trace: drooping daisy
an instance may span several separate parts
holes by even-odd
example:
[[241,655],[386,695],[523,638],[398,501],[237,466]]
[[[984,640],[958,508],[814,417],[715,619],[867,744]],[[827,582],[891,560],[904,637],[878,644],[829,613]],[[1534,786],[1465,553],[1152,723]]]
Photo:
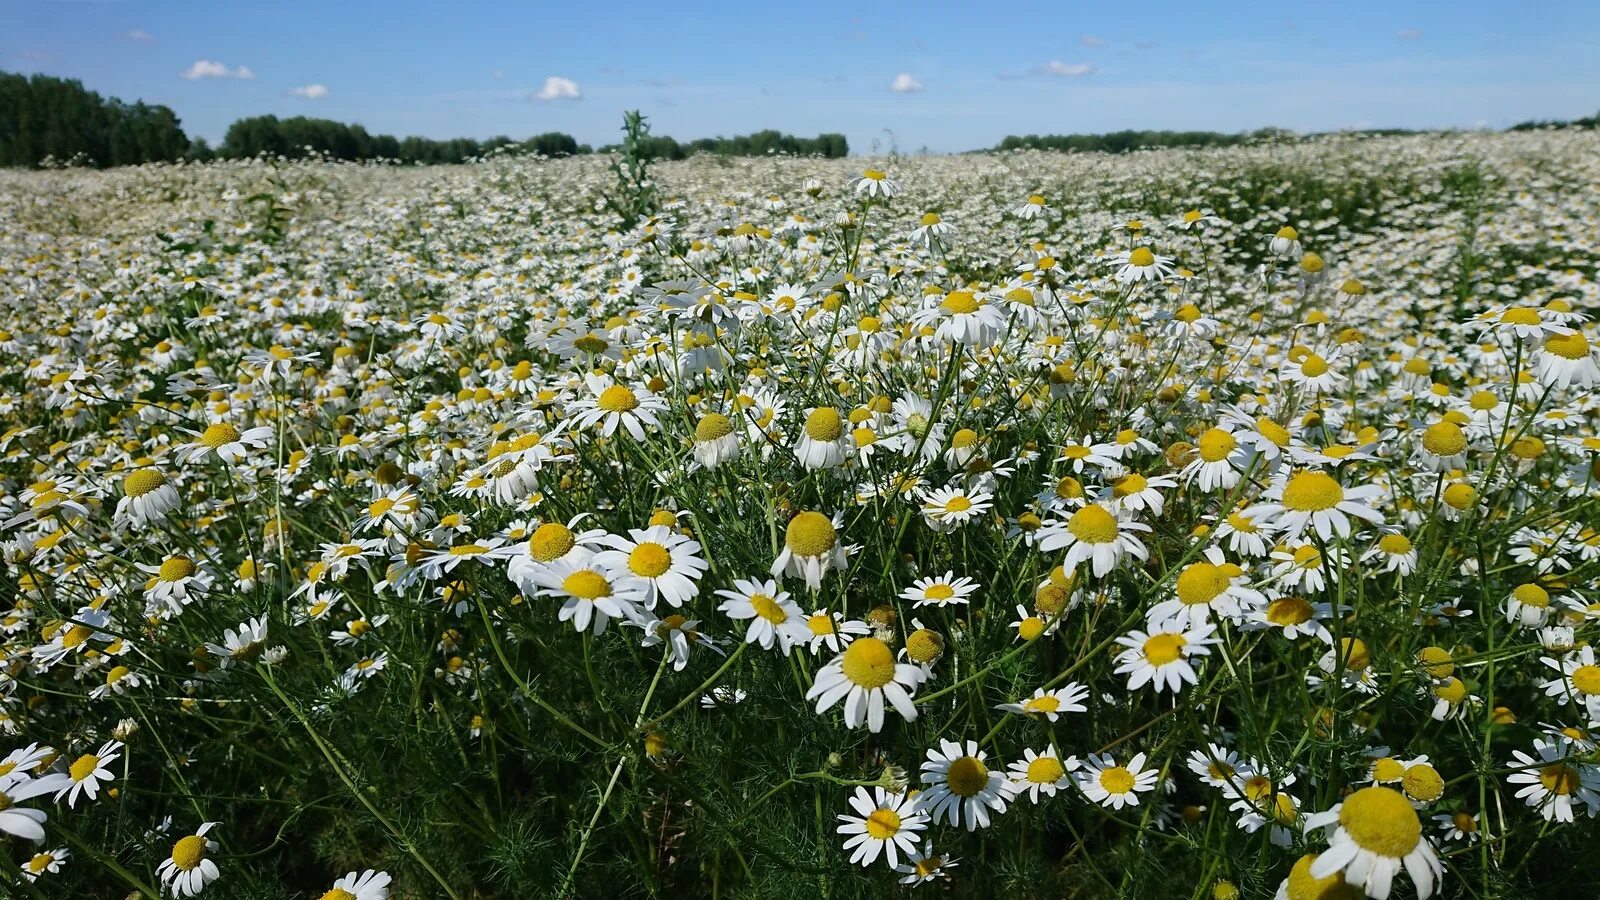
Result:
[[175,555],[166,559],[158,566],[139,564],[139,568],[152,577],[145,583],[146,615],[160,615],[163,619],[178,614],[198,597],[205,595],[211,588],[214,579],[208,569],[198,565],[187,556]]
[[1279,884],[1274,900],[1358,900],[1365,894],[1361,889],[1347,883],[1342,872],[1334,872],[1322,878],[1313,877],[1310,870],[1320,855],[1312,853],[1301,856],[1292,867],[1289,875]]
[[1089,695],[1088,688],[1075,682],[1071,682],[1061,688],[1051,691],[1042,687],[1036,690],[1033,696],[1019,702],[1000,704],[996,708],[1007,712],[1044,718],[1051,722],[1057,721],[1062,714],[1088,711],[1083,702]]
[[965,820],[967,831],[990,825],[991,812],[1003,813],[1010,798],[1010,785],[1003,772],[989,769],[986,763],[987,754],[979,750],[976,741],[961,743],[941,739],[939,749],[930,748],[921,767],[921,779],[925,789],[917,797],[918,809],[927,813],[935,824],[943,821],[958,828]]
[[689,662],[691,647],[703,647],[720,655],[724,652],[713,639],[699,630],[700,622],[677,614],[659,618],[648,611],[637,618],[626,620],[623,624],[640,628],[646,634],[641,646],[648,647],[664,645],[672,660],[674,671],[682,671]]
[[1146,755],[1138,752],[1125,764],[1119,763],[1109,754],[1092,754],[1084,760],[1073,776],[1079,789],[1090,801],[1119,811],[1126,806],[1137,806],[1140,802],[1138,794],[1155,790],[1159,777],[1159,770],[1145,768]]
[[224,630],[224,639],[221,645],[208,642],[204,645],[208,653],[219,659],[221,668],[226,669],[234,665],[247,665],[258,659],[265,650],[268,626],[266,616],[258,616],[240,624],[237,630],[230,628]]
[[869,168],[850,179],[850,187],[857,195],[872,199],[888,199],[894,197],[901,189],[900,183],[891,178],[883,169]]
[[852,851],[850,862],[869,867],[882,854],[890,867],[898,867],[901,853],[909,856],[915,852],[917,839],[929,820],[916,810],[916,800],[904,794],[891,792],[882,787],[874,787],[870,794],[865,787],[857,786],[849,802],[855,815],[843,814],[837,816],[841,824],[837,828],[837,833],[851,836],[844,842],[843,849]]
[[914,315],[913,320],[920,326],[935,328],[935,336],[939,341],[958,344],[968,347],[985,347],[998,340],[1007,323],[1006,313],[986,293],[959,288],[943,295],[931,294],[925,300],[926,305]]
[[159,470],[148,468],[134,470],[123,479],[123,497],[119,500],[112,521],[119,527],[128,526],[141,527],[160,520],[180,505],[181,500],[177,490]]
[[813,470],[837,467],[844,463],[851,448],[851,436],[846,433],[845,422],[838,409],[831,407],[818,407],[808,411],[804,425],[794,447],[794,452],[802,467],[808,470]]
[[1148,550],[1137,536],[1137,532],[1150,532],[1150,527],[1141,523],[1124,520],[1103,505],[1097,503],[1087,505],[1075,511],[1064,523],[1054,522],[1040,529],[1038,546],[1044,553],[1063,549],[1067,551],[1063,567],[1071,572],[1085,561],[1092,561],[1092,573],[1098,577],[1107,575],[1127,556],[1140,560],[1148,559]]
[[822,579],[831,569],[845,570],[848,563],[846,548],[839,543],[837,529],[843,520],[836,516],[832,519],[820,512],[802,511],[792,518],[786,528],[784,546],[771,567],[771,574],[780,577],[784,575],[804,577],[808,588],[814,591],[821,587]]
[[731,419],[720,413],[706,413],[695,425],[693,455],[697,463],[706,469],[712,469],[737,458],[740,452],[739,436]]
[[1157,694],[1168,689],[1175,694],[1182,690],[1184,683],[1198,684],[1198,676],[1189,661],[1191,657],[1210,655],[1209,644],[1217,643],[1218,639],[1212,636],[1216,627],[1212,625],[1189,626],[1186,622],[1174,620],[1153,625],[1148,633],[1137,630],[1118,638],[1117,643],[1127,648],[1117,656],[1116,674],[1129,675],[1127,689],[1132,691],[1151,683]]
[[721,589],[714,593],[727,599],[717,608],[732,619],[750,621],[745,634],[745,642],[758,644],[764,649],[771,649],[775,641],[783,654],[788,655],[794,644],[803,644],[811,638],[811,631],[806,625],[806,617],[787,592],[780,590],[777,581],[760,582],[753,579],[735,579],[733,590]]
[[164,888],[177,898],[199,895],[208,884],[220,877],[220,869],[209,856],[217,851],[220,845],[204,836],[219,822],[206,822],[193,834],[184,837],[175,842],[169,855],[158,867],[158,874]]
[[1355,791],[1328,811],[1311,815],[1306,820],[1306,829],[1327,828],[1330,847],[1309,866],[1309,876],[1320,880],[1341,872],[1347,882],[1366,891],[1368,896],[1380,900],[1389,896],[1393,879],[1403,868],[1410,875],[1419,898],[1431,897],[1438,879],[1443,876],[1443,866],[1431,844],[1423,834],[1420,818],[1404,795],[1388,787],[1372,786]]
[[646,606],[653,609],[659,597],[675,608],[681,607],[699,593],[698,581],[709,566],[699,555],[702,545],[664,525],[654,525],[646,529],[629,529],[629,536],[607,535],[599,542],[613,548],[596,553],[596,561],[622,576],[637,582],[644,592]]
[[593,552],[585,550],[567,556],[533,574],[534,583],[546,592],[566,599],[557,615],[560,621],[572,621],[576,630],[582,632],[592,627],[595,635],[603,634],[611,619],[635,618],[644,601],[644,589],[637,581],[617,576],[597,560]]
[[857,728],[864,723],[875,734],[883,728],[885,700],[908,722],[917,718],[917,710],[911,698],[921,680],[921,673],[916,665],[896,663],[894,653],[885,642],[875,637],[862,637],[853,641],[833,660],[820,670],[806,696],[807,701],[816,700],[816,712],[820,714],[843,699],[846,727]]
[[1052,744],[1043,752],[1025,748],[1024,758],[1011,763],[1009,770],[1012,796],[1027,795],[1031,803],[1039,803],[1041,794],[1048,798],[1073,785],[1071,774],[1080,766],[1077,758],[1072,756],[1062,757]]
[[1600,383],[1600,351],[1581,330],[1572,330],[1565,334],[1552,334],[1546,337],[1535,357],[1535,367],[1539,383],[1548,387],[1585,389]]
[[942,576],[917,579],[912,585],[901,592],[900,598],[912,602],[914,607],[963,605],[968,603],[971,597],[981,586],[969,577],[957,577],[952,570]]

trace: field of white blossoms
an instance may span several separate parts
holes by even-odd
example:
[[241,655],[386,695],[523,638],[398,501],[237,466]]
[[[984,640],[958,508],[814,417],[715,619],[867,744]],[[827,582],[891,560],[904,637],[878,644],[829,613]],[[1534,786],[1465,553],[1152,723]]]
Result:
[[0,827],[3,893],[18,897],[418,898],[951,896],[1272,898],[1595,896],[1600,714],[1600,352],[1587,314],[1599,302],[1600,137],[1590,131],[1313,140],[1221,150],[821,160],[703,158],[657,166],[624,197],[604,157],[415,168],[264,162],[0,174]]

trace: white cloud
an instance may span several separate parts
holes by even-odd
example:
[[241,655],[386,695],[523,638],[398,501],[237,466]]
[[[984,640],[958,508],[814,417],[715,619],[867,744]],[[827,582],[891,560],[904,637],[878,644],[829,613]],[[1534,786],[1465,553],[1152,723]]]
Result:
[[889,87],[892,92],[901,94],[919,92],[924,91],[924,85],[917,79],[909,73],[898,73]]
[[248,67],[242,65],[232,69],[220,62],[203,60],[198,60],[182,73],[181,77],[187,80],[222,78],[228,78],[248,80],[255,78],[255,73]]
[[1403,40],[1414,40],[1420,38],[1423,33],[1420,29],[1409,28],[1396,32],[1396,37]]
[[147,32],[139,29],[135,29],[127,32],[126,37],[131,40],[143,43],[151,43],[155,42],[155,38]]
[[1105,40],[1095,35],[1086,34],[1081,37],[1080,42],[1084,47],[1095,48],[1103,47],[1107,44]]
[[298,87],[291,89],[289,93],[293,96],[309,99],[320,99],[328,96],[329,92],[328,87],[319,83]]
[[577,100],[582,98],[580,86],[575,82],[567,78],[556,76],[548,76],[543,86],[532,98],[541,101],[568,100]]
[[1061,77],[1079,77],[1091,74],[1096,70],[1092,63],[1065,63],[1059,60],[1052,60],[1037,68],[1038,73]]

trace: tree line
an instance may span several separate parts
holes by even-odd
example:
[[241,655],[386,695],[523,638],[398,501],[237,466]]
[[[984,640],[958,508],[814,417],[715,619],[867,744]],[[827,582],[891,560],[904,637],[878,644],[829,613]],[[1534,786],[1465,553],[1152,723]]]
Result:
[[[370,133],[360,125],[309,117],[250,116],[231,123],[220,145],[212,148],[204,138],[186,136],[175,113],[169,107],[103,97],[77,81],[42,75],[29,76],[0,72],[0,166],[34,167],[49,162],[106,167],[188,159],[248,158],[263,154],[297,159],[312,155],[348,161],[383,160],[424,164],[457,163],[495,153],[533,153],[553,157],[591,153],[593,148],[562,132],[549,132],[521,140],[502,135],[486,139],[460,138],[444,140]],[[677,160],[701,152],[741,157],[776,153],[841,157],[849,153],[843,134],[823,134],[811,139],[766,130],[743,136],[708,138],[682,142],[666,136],[652,136],[643,151],[652,158]]]

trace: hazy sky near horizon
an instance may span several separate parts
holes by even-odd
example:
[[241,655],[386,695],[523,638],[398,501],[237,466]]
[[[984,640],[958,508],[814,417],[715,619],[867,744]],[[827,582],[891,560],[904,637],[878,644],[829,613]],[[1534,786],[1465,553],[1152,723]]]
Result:
[[610,2],[550,3],[287,0],[271,3],[159,0],[0,0],[0,70],[77,78],[101,94],[169,105],[190,134],[218,141],[231,121],[252,114],[308,115],[361,123],[368,131],[439,138],[565,131],[592,145],[615,141],[622,109],[642,108],[658,133],[690,138],[774,128],[802,135],[841,130],[858,153],[895,141],[901,150],[959,151],[993,145],[1006,134],[1096,132],[1133,128],[1237,131],[1274,125],[1303,131],[1375,127],[1500,127],[1529,118],[1572,118],[1600,108],[1600,2],[1366,2],[1302,5],[1278,2],[1014,3],[879,2],[721,3]]

